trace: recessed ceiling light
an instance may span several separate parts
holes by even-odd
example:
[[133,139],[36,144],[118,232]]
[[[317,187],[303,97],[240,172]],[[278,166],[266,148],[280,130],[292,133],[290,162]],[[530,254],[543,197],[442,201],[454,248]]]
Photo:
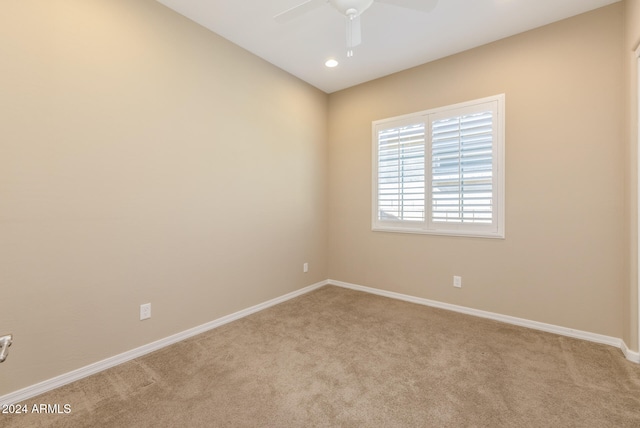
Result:
[[325,62],[325,66],[331,68],[335,67],[338,65],[338,61],[334,59],[330,59]]

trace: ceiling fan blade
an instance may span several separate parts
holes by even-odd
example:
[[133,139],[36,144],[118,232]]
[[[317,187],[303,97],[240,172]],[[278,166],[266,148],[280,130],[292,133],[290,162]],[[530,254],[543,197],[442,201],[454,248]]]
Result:
[[385,3],[405,8],[423,12],[430,12],[434,9],[438,2],[438,0],[377,0],[378,2]]
[[308,0],[304,2],[282,12],[274,16],[274,20],[280,23],[284,23],[292,20],[322,5],[329,0]]

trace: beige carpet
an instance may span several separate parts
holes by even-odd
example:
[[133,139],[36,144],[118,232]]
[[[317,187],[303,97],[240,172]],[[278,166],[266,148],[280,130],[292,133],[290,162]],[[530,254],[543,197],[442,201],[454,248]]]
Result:
[[326,287],[25,402],[29,406],[39,403],[71,405],[71,414],[0,416],[1,427],[59,426],[64,427],[334,427],[640,427],[640,366],[626,361],[618,349],[331,286]]

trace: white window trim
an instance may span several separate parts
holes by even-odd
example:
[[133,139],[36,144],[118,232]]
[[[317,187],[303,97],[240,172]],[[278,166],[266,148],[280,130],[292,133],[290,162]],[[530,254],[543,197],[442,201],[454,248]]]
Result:
[[[460,236],[505,239],[505,233],[505,94],[499,94],[494,96],[385,119],[372,122],[372,231]],[[494,221],[489,225],[449,223],[435,223],[431,221],[431,192],[429,168],[425,170],[425,222],[418,222],[378,220],[378,129],[384,127],[402,126],[414,123],[424,122],[425,126],[426,140],[425,165],[431,165],[431,125],[433,118],[443,115],[450,111],[459,111],[488,103],[495,103],[496,113],[494,126],[493,161],[494,176],[493,180],[495,204],[492,212]]]

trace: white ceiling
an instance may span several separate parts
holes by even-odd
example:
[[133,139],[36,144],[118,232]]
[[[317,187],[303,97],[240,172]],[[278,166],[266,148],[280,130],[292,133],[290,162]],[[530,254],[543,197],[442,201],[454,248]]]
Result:
[[[431,61],[619,1],[615,0],[440,0],[434,10],[427,14],[383,3],[376,2],[361,15],[362,44],[354,49],[354,57],[346,58],[345,17],[327,3],[287,23],[278,23],[272,17],[304,1],[302,0],[156,0],[271,63],[283,69],[325,92],[329,93]],[[341,64],[331,70],[323,65],[328,58],[336,58]]]

